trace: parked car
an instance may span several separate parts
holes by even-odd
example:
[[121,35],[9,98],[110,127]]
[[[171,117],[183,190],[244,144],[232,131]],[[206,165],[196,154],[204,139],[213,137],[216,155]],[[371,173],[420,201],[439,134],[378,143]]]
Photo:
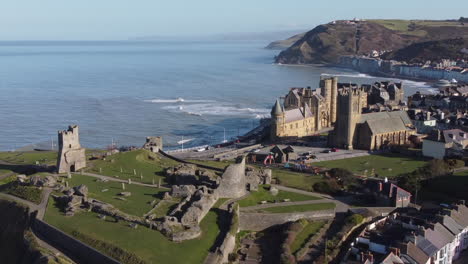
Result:
[[340,151],[336,148],[333,148],[332,147],[331,152],[337,152]]
[[325,149],[327,150],[323,150],[322,153],[329,153],[333,152],[329,149]]

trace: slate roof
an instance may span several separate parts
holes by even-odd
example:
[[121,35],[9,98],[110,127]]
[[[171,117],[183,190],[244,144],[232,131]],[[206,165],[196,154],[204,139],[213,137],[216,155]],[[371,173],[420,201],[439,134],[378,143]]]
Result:
[[373,135],[379,134],[390,133],[396,131],[402,131],[407,130],[407,128],[404,124],[400,118],[386,118],[388,119],[380,120],[369,120],[365,122],[369,128]]
[[390,118],[397,118],[401,119],[404,125],[407,126],[411,126],[412,124],[411,120],[406,112],[407,111],[392,111],[390,112],[378,112],[363,114],[361,116],[360,122],[358,123],[365,123],[366,121],[373,120],[380,120],[382,124],[386,120]]
[[301,120],[304,118],[303,114],[301,110],[302,109],[297,108],[295,109],[293,109],[284,111],[285,117],[285,122],[287,123],[296,121]]
[[404,264],[404,262],[397,256],[392,252],[388,254],[388,256],[379,263],[383,264]]

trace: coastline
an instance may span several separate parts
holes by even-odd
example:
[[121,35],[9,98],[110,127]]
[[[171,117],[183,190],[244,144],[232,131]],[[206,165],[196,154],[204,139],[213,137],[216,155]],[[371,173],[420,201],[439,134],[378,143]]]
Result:
[[428,79],[418,78],[402,75],[392,75],[387,73],[381,72],[368,72],[359,70],[352,67],[350,67],[340,64],[291,64],[273,63],[274,65],[281,66],[285,66],[292,67],[290,66],[299,67],[313,67],[334,68],[351,70],[357,73],[365,74],[371,77],[380,78],[388,78],[406,80],[410,81],[423,82],[427,83],[432,85],[432,84],[436,82],[438,80]]

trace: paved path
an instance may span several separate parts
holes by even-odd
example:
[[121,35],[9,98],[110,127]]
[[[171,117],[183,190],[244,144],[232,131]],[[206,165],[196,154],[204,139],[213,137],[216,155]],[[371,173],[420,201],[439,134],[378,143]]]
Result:
[[[102,175],[97,174],[93,173],[83,172],[81,173],[74,173],[74,175],[84,175],[93,177],[98,178],[104,180],[112,181],[117,182],[124,183],[128,183],[128,180],[125,180],[113,177]],[[132,184],[142,186],[154,188],[158,188],[157,185],[147,184],[135,181],[132,181]],[[167,189],[169,190],[171,188],[164,187],[162,186],[159,188],[163,189]]]

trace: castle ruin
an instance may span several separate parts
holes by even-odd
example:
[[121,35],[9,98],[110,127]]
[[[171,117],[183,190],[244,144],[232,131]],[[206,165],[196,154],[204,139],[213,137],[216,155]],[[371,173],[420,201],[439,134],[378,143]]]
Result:
[[146,140],[145,145],[144,143],[143,148],[148,150],[154,153],[158,153],[159,151],[163,149],[163,144],[162,137],[147,137]]
[[68,130],[59,131],[58,134],[59,150],[58,154],[57,169],[58,173],[74,172],[86,167],[86,161],[85,148],[82,148],[79,141],[79,129],[78,125],[72,125],[68,127]]

